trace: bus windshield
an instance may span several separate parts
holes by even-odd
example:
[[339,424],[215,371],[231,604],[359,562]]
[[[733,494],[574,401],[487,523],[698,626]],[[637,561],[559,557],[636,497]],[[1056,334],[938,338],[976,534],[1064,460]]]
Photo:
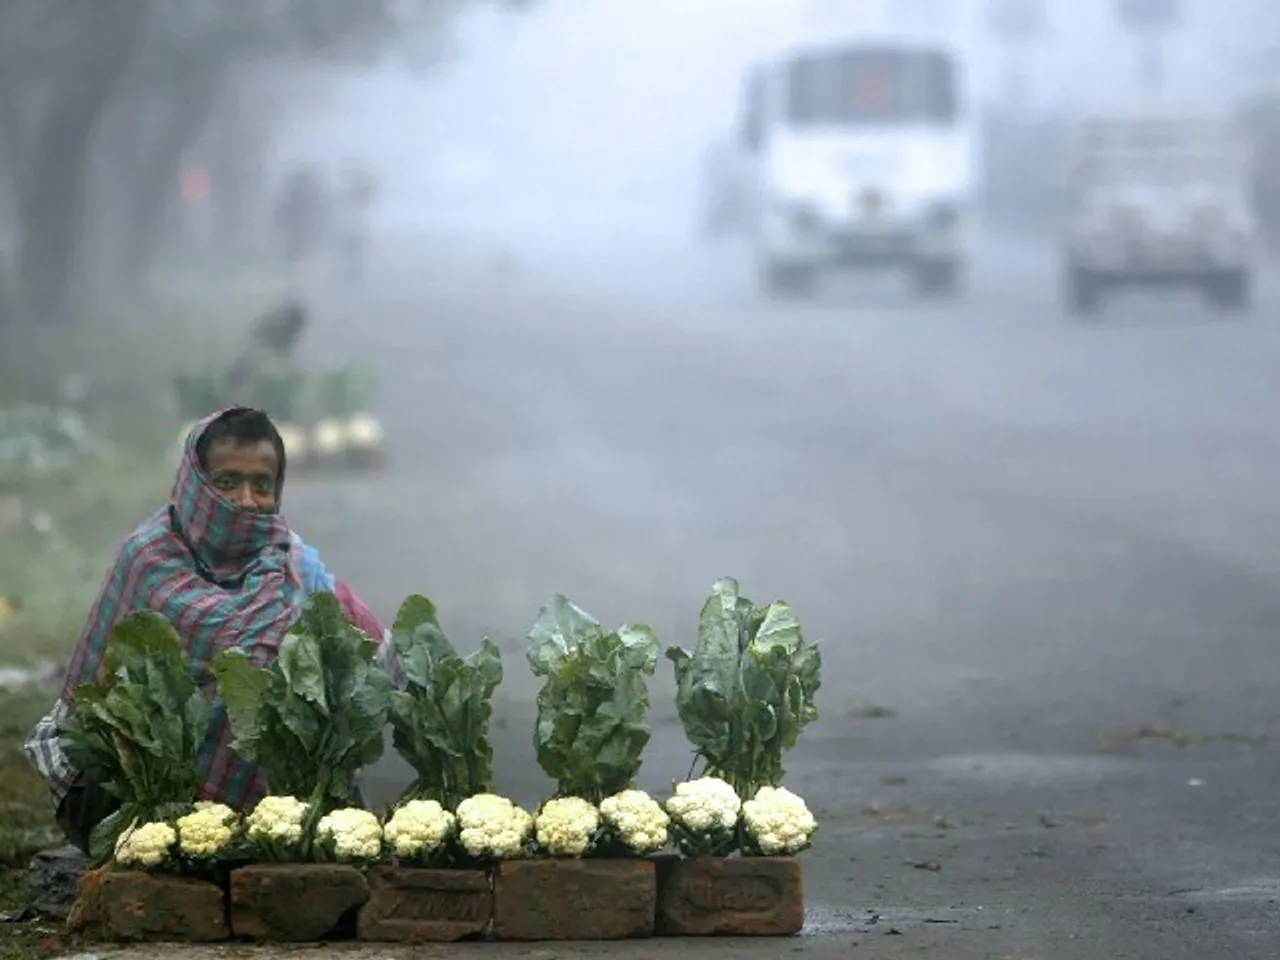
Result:
[[955,75],[951,58],[945,52],[862,47],[800,54],[791,60],[786,71],[786,119],[791,126],[949,124],[957,120],[958,108]]

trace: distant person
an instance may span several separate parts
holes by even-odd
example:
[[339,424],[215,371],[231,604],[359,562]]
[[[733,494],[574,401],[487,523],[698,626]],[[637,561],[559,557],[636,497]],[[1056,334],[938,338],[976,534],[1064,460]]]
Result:
[[365,168],[352,164],[345,173],[339,198],[338,223],[338,251],[343,271],[347,278],[357,280],[363,278],[367,265],[369,234],[369,222],[376,192],[373,178]]
[[[120,806],[93,770],[72,770],[59,742],[59,724],[72,712],[76,687],[100,679],[108,637],[116,624],[130,612],[150,610],[162,613],[179,632],[195,682],[204,690],[215,689],[210,662],[222,650],[239,648],[259,667],[275,661],[281,642],[313,592],[335,592],[349,620],[377,642],[384,657],[389,656],[387,631],[366,605],[327,569],[316,550],[303,542],[279,512],[287,462],[282,438],[266,414],[249,408],[231,408],[206,418],[191,430],[169,501],[125,539],[75,646],[59,700],[28,737],[24,752],[48,783],[56,809],[56,820],[71,844],[88,854],[92,830]],[[197,765],[204,780],[197,799],[223,803],[241,812],[252,808],[268,789],[263,771],[231,750],[232,735],[225,707],[218,700]]]
[[241,389],[250,382],[256,372],[268,366],[289,363],[308,325],[308,309],[301,299],[289,298],[260,317],[250,329],[248,342],[229,366],[226,377],[228,387],[233,390]]
[[318,172],[309,166],[303,166],[294,170],[287,178],[282,187],[275,210],[274,227],[287,263],[291,266],[298,266],[313,253],[326,231],[326,187]]

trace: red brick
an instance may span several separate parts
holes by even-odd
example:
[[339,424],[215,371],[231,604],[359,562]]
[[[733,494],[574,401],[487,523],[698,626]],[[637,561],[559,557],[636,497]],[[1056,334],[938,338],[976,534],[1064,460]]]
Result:
[[334,935],[349,924],[354,924],[355,911],[369,899],[369,890],[363,873],[355,867],[337,864],[261,864],[243,867],[232,871],[230,882],[230,911],[232,932],[237,937],[280,942],[315,942]]
[[107,921],[103,899],[103,883],[109,868],[103,867],[85,872],[77,883],[76,895],[66,920],[67,931],[76,934],[93,933],[101,931]]
[[360,939],[373,942],[401,942],[406,943],[451,942],[484,934],[490,923],[493,906],[493,894],[489,874],[482,870],[391,868],[382,867],[371,870],[367,876],[371,897],[359,912],[358,935]]
[[804,925],[804,898],[802,869],[799,861],[791,858],[665,858],[658,862],[656,930],[660,936],[785,936],[798,933]]
[[101,880],[101,904],[111,938],[129,941],[165,941],[214,942],[227,939],[230,933],[227,921],[225,896],[221,888],[209,882],[171,875],[136,872],[108,872]]
[[653,933],[656,890],[654,863],[647,860],[615,859],[502,861],[494,873],[494,934],[498,939],[516,941],[565,940],[613,940],[648,937]]

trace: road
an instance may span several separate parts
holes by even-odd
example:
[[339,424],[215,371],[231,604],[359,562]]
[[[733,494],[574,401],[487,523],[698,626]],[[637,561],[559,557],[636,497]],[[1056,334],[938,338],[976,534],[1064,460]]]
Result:
[[[1086,960],[1114,957],[1274,959],[1280,934],[1280,763],[1266,736],[1280,729],[1276,637],[1280,616],[1280,323],[1280,289],[1269,279],[1255,317],[1228,320],[1185,298],[1126,299],[1096,323],[1073,323],[1058,309],[1052,258],[1032,242],[992,241],[961,304],[920,304],[888,278],[842,284],[803,304],[762,302],[733,251],[607,234],[527,238],[506,271],[469,244],[413,243],[387,253],[366,286],[327,294],[313,357],[359,356],[379,366],[393,465],[378,481],[297,479],[285,500],[292,520],[386,616],[413,590],[438,599],[448,629],[464,647],[488,632],[510,652],[499,722],[500,788],[532,804],[547,790],[528,744],[532,689],[520,642],[545,598],[563,591],[606,622],[649,621],[667,643],[693,644],[697,610],[714,579],[733,574],[757,601],[786,597],[826,649],[821,716],[788,763],[789,782],[818,812],[824,828],[806,862],[811,928],[795,943],[705,944],[699,953],[770,958],[780,949],[818,957]],[[663,670],[655,681],[655,738],[642,785],[660,791],[689,765]],[[371,774],[371,792],[387,798],[404,783],[404,770],[390,761]],[[688,946],[658,943],[609,950],[618,956],[673,957]],[[560,946],[538,956],[580,955]]]

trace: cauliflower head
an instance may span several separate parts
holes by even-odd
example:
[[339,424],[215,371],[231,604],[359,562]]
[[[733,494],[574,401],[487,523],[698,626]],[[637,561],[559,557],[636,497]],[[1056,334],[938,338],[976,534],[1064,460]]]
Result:
[[316,425],[313,431],[310,447],[317,456],[336,456],[346,451],[346,433],[344,424],[338,420],[331,419],[322,421]]
[[382,854],[383,827],[375,814],[360,808],[344,808],[332,812],[323,817],[316,826],[316,838],[331,848],[338,861],[359,861],[376,859]]
[[425,857],[439,850],[454,835],[457,819],[434,800],[411,800],[397,808],[382,830],[385,844],[399,857],[408,859]]
[[363,450],[376,450],[382,447],[384,439],[383,428],[377,419],[370,414],[364,413],[352,417],[346,422],[345,438],[348,445],[354,449]]
[[457,808],[457,822],[460,843],[469,855],[476,858],[508,859],[522,856],[533,831],[533,818],[529,813],[505,798],[492,794],[480,794],[463,801]]
[[535,819],[534,828],[538,845],[552,855],[564,857],[581,857],[591,848],[601,824],[601,814],[595,805],[584,799],[575,797],[564,797],[551,800],[544,804]]
[[307,432],[305,428],[293,423],[282,423],[277,425],[277,430],[281,438],[290,465],[301,463],[306,459],[308,452]]
[[733,787],[724,780],[714,777],[704,777],[696,780],[683,782],[676,786],[675,793],[667,802],[666,811],[673,822],[691,832],[698,833],[708,833],[732,830],[736,828],[741,812],[741,802]]
[[263,798],[256,806],[247,820],[248,836],[251,841],[281,844],[296,844],[302,840],[303,824],[308,811],[308,804],[293,797],[269,795]]
[[752,799],[743,804],[743,818],[747,833],[761,853],[766,856],[786,856],[800,852],[808,847],[817,828],[817,822],[801,797],[785,789],[765,786],[760,788]]
[[184,856],[194,859],[207,859],[215,857],[225,850],[234,838],[238,824],[237,814],[230,808],[221,804],[204,802],[196,804],[194,812],[178,819],[176,825],[179,850]]
[[128,829],[117,839],[113,858],[118,865],[144,868],[155,868],[165,861],[171,854],[178,839],[177,831],[169,823],[159,821],[148,823]]
[[643,856],[656,852],[667,844],[669,837],[670,818],[659,803],[643,791],[633,789],[621,792],[602,801],[600,808],[602,819],[632,853]]

